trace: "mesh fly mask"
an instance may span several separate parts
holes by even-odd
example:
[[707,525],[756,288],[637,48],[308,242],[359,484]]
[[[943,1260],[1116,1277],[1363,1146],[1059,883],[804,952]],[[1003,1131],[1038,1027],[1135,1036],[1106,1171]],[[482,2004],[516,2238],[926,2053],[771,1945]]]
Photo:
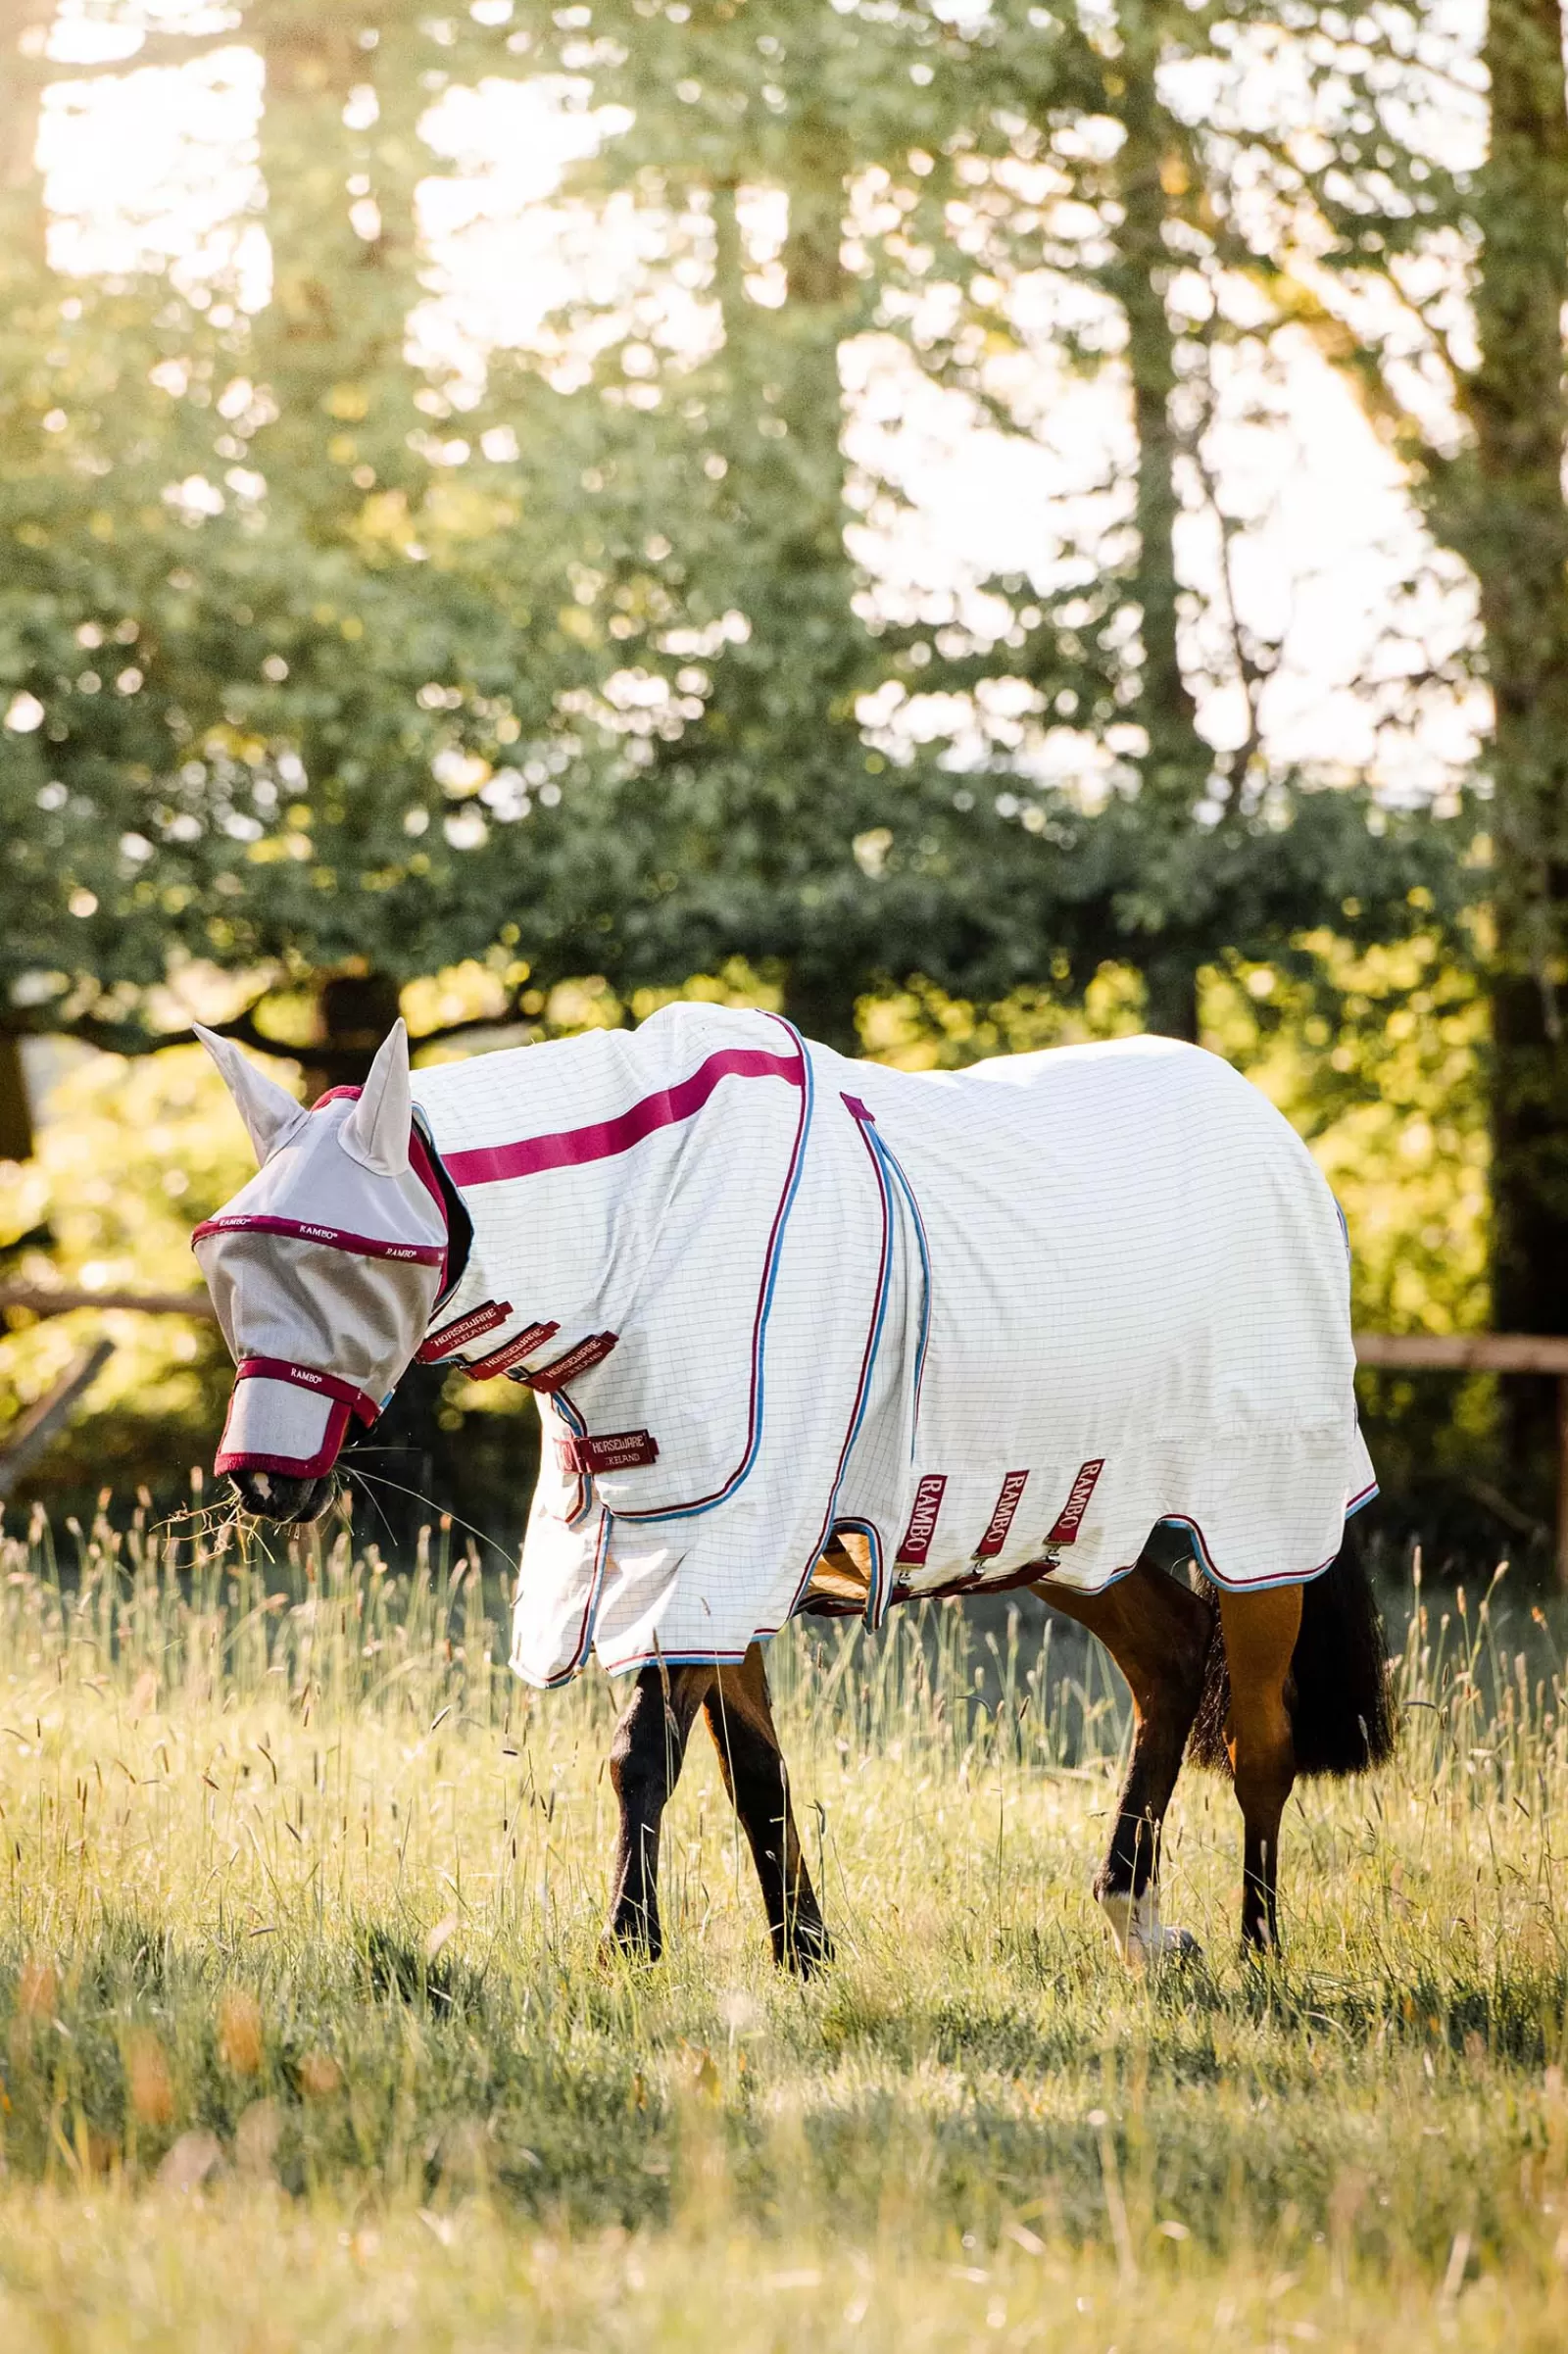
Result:
[[201,1033],[235,1096],[262,1162],[258,1175],[193,1236],[193,1246],[238,1371],[216,1469],[220,1473],[266,1471],[308,1480],[330,1471],[353,1419],[372,1424],[416,1351],[446,1281],[448,1219],[431,1159],[414,1124],[406,1035],[400,1023],[380,1050],[364,1090],[336,1090],[307,1112],[226,1041]]

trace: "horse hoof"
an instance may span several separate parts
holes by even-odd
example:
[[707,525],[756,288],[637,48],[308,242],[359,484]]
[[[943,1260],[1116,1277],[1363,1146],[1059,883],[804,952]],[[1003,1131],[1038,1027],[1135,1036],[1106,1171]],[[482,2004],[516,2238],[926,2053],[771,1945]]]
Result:
[[835,1955],[832,1939],[824,1925],[819,1922],[812,1924],[797,1924],[787,1938],[775,1941],[775,1957],[779,1966],[805,1981],[817,1976],[833,1963]]
[[1164,1925],[1159,1918],[1157,1890],[1151,1887],[1140,1897],[1123,1890],[1102,1891],[1097,1899],[1105,1915],[1120,1956],[1129,1971],[1145,1971],[1167,1959],[1186,1963],[1200,1958],[1201,1946],[1187,1929]]
[[1200,1961],[1202,1954],[1201,1945],[1192,1933],[1181,1927],[1169,1927],[1158,1924],[1153,1933],[1135,1942],[1124,1958],[1133,1970],[1149,1970],[1167,1962],[1185,1965]]
[[652,1968],[662,1960],[662,1937],[649,1936],[644,1930],[612,1927],[602,1933],[597,1951],[598,1966],[605,1971],[616,1971],[628,1968]]

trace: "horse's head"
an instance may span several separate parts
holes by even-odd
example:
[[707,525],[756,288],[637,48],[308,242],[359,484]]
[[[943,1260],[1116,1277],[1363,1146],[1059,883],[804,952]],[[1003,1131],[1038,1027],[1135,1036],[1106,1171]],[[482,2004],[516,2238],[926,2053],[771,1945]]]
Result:
[[300,1524],[318,1517],[336,1489],[333,1468],[353,1415],[372,1423],[420,1344],[445,1278],[447,1221],[440,1186],[414,1121],[407,1036],[400,1021],[377,1054],[364,1090],[335,1090],[307,1111],[230,1043],[199,1029],[237,1102],[261,1162],[258,1175],[195,1233],[193,1245],[238,1370],[215,1470],[228,1476],[246,1511],[270,1520]]

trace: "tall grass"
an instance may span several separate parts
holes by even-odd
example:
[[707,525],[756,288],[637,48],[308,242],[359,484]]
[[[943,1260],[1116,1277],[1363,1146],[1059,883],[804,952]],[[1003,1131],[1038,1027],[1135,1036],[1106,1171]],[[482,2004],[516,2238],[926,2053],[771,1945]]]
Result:
[[598,1959],[613,1811],[603,1769],[616,1696],[600,1679],[531,1696],[500,1665],[500,1594],[441,1530],[405,1574],[340,1536],[269,1556],[197,1516],[171,1531],[69,1531],[63,1560],[42,1522],[0,1545],[0,2334],[65,2312],[68,2337],[110,2342],[135,2247],[160,2247],[171,2345],[210,2307],[216,2338],[396,2329],[580,2345],[591,2337],[934,2343],[995,2329],[1080,2343],[1283,2343],[1293,2330],[1368,2343],[1402,2300],[1463,2342],[1563,2343],[1568,2244],[1567,1947],[1558,1847],[1568,1832],[1568,1690],[1547,1625],[1488,1596],[1405,1594],[1396,1628],[1405,1731],[1397,1763],[1369,1785],[1302,1790],[1287,1821],[1284,1961],[1244,1965],[1236,1952],[1240,1831],[1227,1788],[1184,1780],[1167,1839],[1167,1910],[1200,1934],[1207,1960],[1145,1983],[1123,1976],[1088,1897],[1127,1731],[1114,1681],[1093,1651],[1009,1624],[985,1635],[957,1608],[898,1616],[885,1635],[794,1630],[770,1661],[806,1839],[840,1952],[832,1972],[805,1987],[773,1974],[750,1866],[708,1753],[695,1753],[667,1822],[662,1879],[669,1957],[657,1971]]

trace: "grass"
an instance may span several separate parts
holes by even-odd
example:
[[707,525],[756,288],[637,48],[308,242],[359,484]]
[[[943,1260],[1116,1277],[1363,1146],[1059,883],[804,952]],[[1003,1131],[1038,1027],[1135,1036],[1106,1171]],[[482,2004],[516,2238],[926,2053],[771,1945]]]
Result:
[[1430,1611],[1415,1593],[1400,1666],[1407,1726],[1398,1762],[1372,1785],[1301,1790],[1288,1821],[1285,1961],[1240,1962],[1238,1818],[1222,1783],[1187,1779],[1171,1820],[1167,1909],[1203,1938],[1206,1963],[1142,1983],[1123,1975],[1087,1894],[1113,1795],[1123,1718],[1093,1653],[976,1635],[956,1609],[864,1639],[798,1633],[773,1646],[780,1716],[840,1961],[806,1987],[773,1974],[752,1874],[709,1755],[696,1748],[667,1824],[663,1880],[668,1958],[657,1971],[597,1962],[613,1810],[603,1771],[614,1694],[600,1681],[530,1696],[497,1666],[496,1594],[440,1546],[406,1578],[343,1542],[274,1562],[200,1533],[173,1540],[98,1526],[63,1575],[41,1523],[0,1549],[0,2336],[6,2348],[355,2345],[752,2348],[1037,2343],[1085,2350],[1406,2343],[1530,2349],[1568,2343],[1568,1940],[1554,1842],[1568,1823],[1568,1695],[1543,1624],[1509,1642],[1495,1601]]

